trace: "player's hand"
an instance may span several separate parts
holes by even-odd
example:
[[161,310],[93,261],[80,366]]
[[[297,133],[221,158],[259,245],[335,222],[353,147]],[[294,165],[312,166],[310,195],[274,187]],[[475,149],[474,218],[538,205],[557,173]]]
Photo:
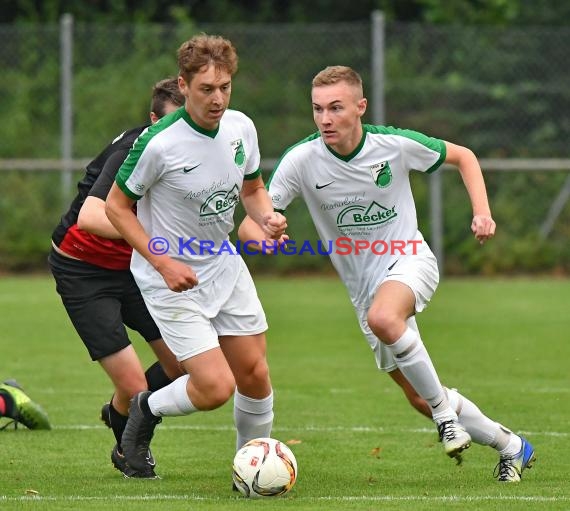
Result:
[[277,239],[269,239],[265,240],[265,242],[263,246],[263,250],[265,254],[271,255],[277,253],[279,249],[283,244],[289,240],[289,236],[287,234],[283,234]]
[[186,264],[168,257],[165,257],[157,269],[162,276],[171,291],[180,292],[185,291],[192,288],[198,284],[198,279],[196,274],[192,268]]
[[263,216],[261,226],[266,237],[274,240],[278,240],[284,233],[287,226],[286,218],[280,213],[276,212],[272,212]]
[[471,229],[476,239],[482,244],[486,241],[494,236],[495,232],[496,226],[495,222],[490,215],[475,215],[472,220]]

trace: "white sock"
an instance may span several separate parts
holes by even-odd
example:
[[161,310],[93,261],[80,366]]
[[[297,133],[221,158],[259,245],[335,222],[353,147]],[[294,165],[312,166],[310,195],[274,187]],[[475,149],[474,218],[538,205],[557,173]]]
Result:
[[270,437],[273,423],[273,392],[268,396],[262,399],[255,399],[242,395],[236,390],[234,396],[234,419],[237,431],[236,450],[252,439],[262,437]]
[[522,447],[522,439],[517,435],[509,431],[510,435],[508,444],[505,448],[500,450],[498,449],[501,456],[506,456],[511,457],[517,455],[521,451]]
[[148,400],[150,411],[156,416],[177,416],[188,415],[198,410],[191,401],[186,390],[187,384],[190,377],[187,373],[175,380],[170,384],[152,393]]
[[447,389],[447,393],[450,404],[459,417],[459,421],[470,435],[474,442],[483,445],[489,445],[502,454],[513,455],[519,452],[522,446],[522,442],[518,436],[500,424],[487,417],[474,403],[454,389]]
[[402,336],[392,345],[387,345],[392,352],[399,369],[419,395],[426,400],[432,411],[433,420],[438,424],[447,420],[457,420],[457,415],[449,404],[447,396],[440,382],[432,362],[420,336],[418,332],[408,326]]

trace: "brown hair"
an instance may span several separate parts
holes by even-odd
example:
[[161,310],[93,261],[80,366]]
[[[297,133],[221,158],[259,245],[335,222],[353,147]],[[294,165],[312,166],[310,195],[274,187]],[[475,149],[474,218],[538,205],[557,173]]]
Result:
[[180,76],[189,84],[195,74],[205,66],[213,64],[216,69],[226,71],[232,76],[236,73],[238,66],[238,59],[236,49],[230,41],[220,36],[203,34],[200,34],[183,43],[178,50],[178,64]]
[[359,89],[360,94],[362,97],[363,91],[362,80],[359,74],[351,68],[347,66],[328,66],[317,74],[312,81],[312,88],[317,87],[331,85],[344,81],[349,85],[353,86]]
[[155,113],[160,118],[165,115],[165,104],[169,102],[175,105],[180,106],[184,105],[185,98],[180,91],[178,85],[178,78],[167,78],[156,83],[153,87],[152,92],[151,107],[150,111]]

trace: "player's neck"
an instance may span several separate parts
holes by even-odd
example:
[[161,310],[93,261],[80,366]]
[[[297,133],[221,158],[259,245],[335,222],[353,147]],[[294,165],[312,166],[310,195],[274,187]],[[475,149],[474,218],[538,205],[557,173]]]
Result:
[[336,144],[329,146],[334,152],[343,157],[349,156],[361,145],[363,136],[363,129],[361,124],[358,124],[350,134],[343,140]]

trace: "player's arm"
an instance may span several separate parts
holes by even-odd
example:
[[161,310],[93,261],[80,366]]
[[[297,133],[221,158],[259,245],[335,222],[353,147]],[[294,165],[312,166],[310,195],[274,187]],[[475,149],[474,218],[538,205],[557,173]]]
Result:
[[109,220],[105,212],[105,200],[113,183],[118,170],[122,164],[128,153],[127,149],[114,152],[106,161],[101,172],[84,202],[79,213],[77,223],[79,228],[105,238],[110,239],[121,239],[121,235]]
[[190,266],[171,258],[167,254],[157,255],[150,250],[151,239],[142,226],[133,210],[135,200],[125,194],[117,184],[113,183],[106,201],[105,211],[110,221],[124,239],[152,265],[162,276],[170,289],[178,292],[190,289],[198,283],[196,275]]
[[79,214],[77,223],[79,228],[83,230],[107,239],[122,239],[121,235],[110,222],[105,212],[105,201],[93,196],[88,196],[85,200]]
[[262,228],[256,222],[246,215],[240,225],[238,229],[238,238],[243,242],[251,241],[255,241],[260,246],[262,242],[266,237]]
[[481,243],[483,243],[494,236],[496,225],[492,217],[487,195],[486,188],[480,165],[474,153],[470,149],[446,141],[446,156],[445,163],[453,165],[458,168],[467,191],[472,205],[473,217],[471,228],[476,239]]
[[283,234],[287,226],[285,217],[280,213],[274,211],[272,203],[263,183],[261,176],[251,179],[246,179],[243,183],[241,193],[241,198],[246,212],[249,218],[260,230],[256,232],[263,235],[254,237],[247,239],[279,239]]
[[[243,243],[248,243],[248,250],[256,250],[265,254],[272,254],[276,251],[275,243],[275,239],[269,238],[264,231],[261,226],[250,217],[247,214],[237,229],[238,238]],[[287,234],[283,233],[277,240],[278,246],[286,242],[290,239]]]

